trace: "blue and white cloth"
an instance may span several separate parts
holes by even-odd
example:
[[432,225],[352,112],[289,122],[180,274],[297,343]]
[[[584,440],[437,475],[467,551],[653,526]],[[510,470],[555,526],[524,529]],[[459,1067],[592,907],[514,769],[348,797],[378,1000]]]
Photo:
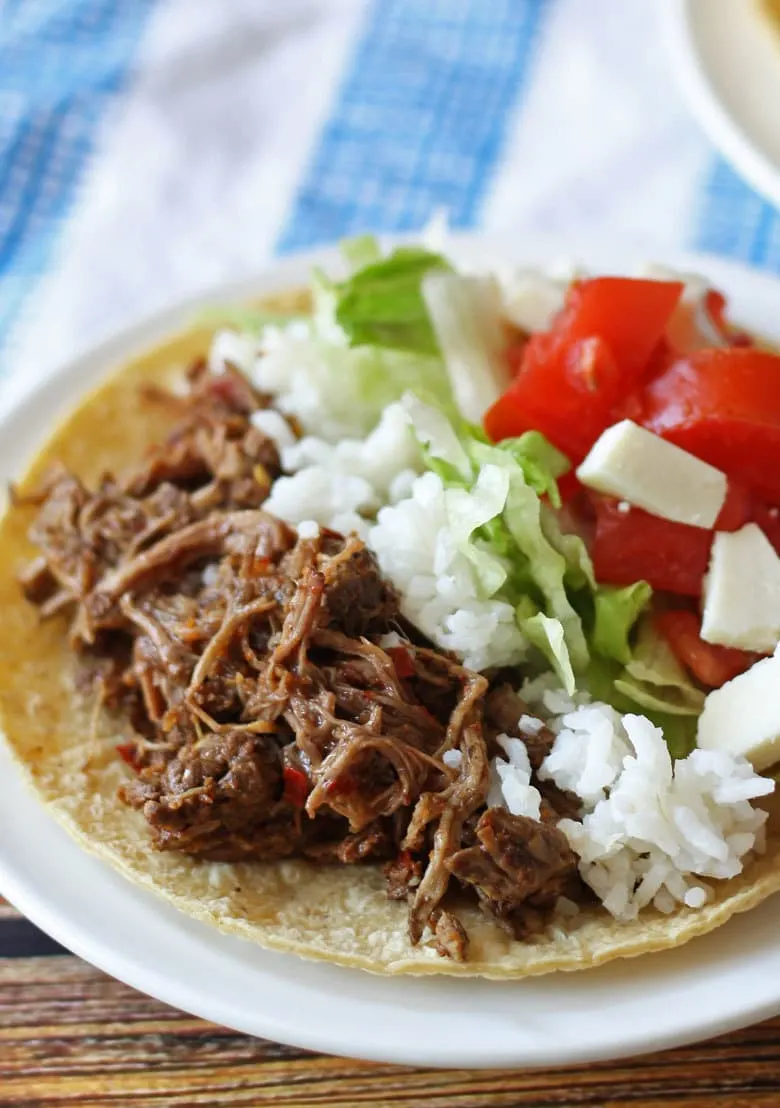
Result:
[[655,0],[70,0],[0,0],[0,365],[6,379],[43,372],[115,329],[195,292],[257,272],[273,253],[297,250],[366,229],[415,230],[443,207],[456,228],[479,228],[511,239],[527,234],[622,241],[657,257],[682,246],[719,252],[762,266],[780,269],[780,217],[717,156],[681,101],[666,59]]

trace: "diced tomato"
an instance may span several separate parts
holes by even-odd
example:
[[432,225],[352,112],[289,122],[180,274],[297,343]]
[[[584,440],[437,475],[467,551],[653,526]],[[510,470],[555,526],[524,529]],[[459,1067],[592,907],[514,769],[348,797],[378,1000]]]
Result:
[[705,293],[704,302],[705,309],[714,325],[723,338],[733,347],[742,347],[755,345],[751,335],[731,324],[726,315],[727,302],[725,296],[717,290],[711,288]]
[[703,685],[710,688],[718,688],[747,669],[759,659],[760,655],[749,652],[708,643],[701,638],[701,620],[697,614],[688,610],[671,610],[657,615],[654,620],[657,630],[665,637],[681,664]]
[[578,496],[581,492],[583,487],[579,481],[574,470],[572,470],[557,479],[557,484],[562,503],[566,504]]
[[136,743],[132,742],[116,745],[116,751],[125,763],[132,768],[135,772],[139,772],[140,768]]
[[392,660],[394,667],[399,678],[406,678],[414,676],[415,672],[415,668],[411,657],[407,649],[401,646],[396,647],[389,647],[386,652]]
[[325,791],[331,796],[346,796],[355,792],[358,786],[356,778],[348,776],[343,776],[330,781],[325,787]]
[[780,554],[780,508],[760,502],[756,502],[751,506],[750,521],[756,523],[764,533],[778,554]]
[[618,370],[603,340],[593,337],[568,344],[559,341],[551,334],[537,334],[527,344],[520,372],[504,395],[485,413],[485,430],[494,441],[519,435],[529,430],[540,430],[574,462],[582,460],[593,443],[610,421],[610,412],[617,401],[619,385]]
[[723,470],[772,503],[780,503],[780,357],[754,348],[704,350],[678,361],[646,386],[643,397],[642,421],[646,427]]
[[300,769],[294,766],[286,765],[283,772],[284,794],[284,799],[294,807],[301,808],[305,806],[310,787],[307,775]]
[[741,482],[729,480],[726,498],[715,524],[715,531],[736,531],[753,519],[756,507],[756,499]]
[[704,298],[704,307],[711,321],[724,338],[728,338],[729,326],[726,316],[726,310],[727,304],[725,296],[718,290],[711,288],[706,291]]
[[506,351],[505,356],[511,376],[515,377],[519,371],[522,364],[525,349],[529,340],[524,340],[522,343],[511,346]]
[[625,585],[644,579],[656,589],[694,597],[700,597],[704,575],[707,571],[713,532],[663,519],[636,508],[623,509],[617,500],[594,494],[591,499],[596,511],[595,535],[591,552],[597,581],[612,584]]
[[[704,575],[707,571],[714,532],[664,519],[629,505],[619,506],[620,501],[589,491],[588,500],[595,513],[595,531],[592,553],[597,580],[613,584],[628,584],[641,579],[647,580],[655,589],[696,597],[701,595]],[[716,522],[716,530],[735,532],[755,517],[756,505],[750,493],[739,482],[729,482],[726,500]],[[775,528],[780,542],[780,520]]]
[[594,336],[600,337],[607,345],[624,378],[632,382],[639,379],[660,339],[683,291],[683,283],[616,277],[601,277],[576,283],[570,292],[565,307],[554,323],[553,332],[564,335],[569,342]]
[[607,277],[578,282],[570,289],[565,306],[554,321],[550,332],[535,334],[523,348],[519,369],[510,387],[485,415],[485,429],[495,442],[537,428],[575,462],[581,461],[602,431],[610,424],[615,409],[630,395],[641,380],[683,288],[681,283]]

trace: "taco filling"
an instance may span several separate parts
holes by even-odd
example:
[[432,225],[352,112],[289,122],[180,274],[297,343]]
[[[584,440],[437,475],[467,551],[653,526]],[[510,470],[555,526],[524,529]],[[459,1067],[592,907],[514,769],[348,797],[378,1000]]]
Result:
[[663,917],[701,911],[765,849],[769,770],[780,758],[780,699],[759,715],[748,707],[780,678],[780,574],[777,472],[765,465],[780,436],[766,427],[775,398],[761,391],[761,430],[751,383],[780,365],[724,319],[722,298],[692,278],[489,277],[459,274],[441,255],[407,247],[383,257],[371,239],[347,246],[352,273],[341,283],[314,275],[314,312],[281,319],[250,313],[215,334],[210,353],[192,363],[183,388],[138,384],[143,403],[170,422],[169,435],[126,467],[89,482],[61,463],[17,492],[12,512],[28,512],[34,554],[18,576],[24,595],[45,620],[56,620],[78,660],[78,692],[124,733],[113,754],[125,767],[114,801],[144,821],[149,848],[203,865],[272,864],[303,858],[309,865],[381,869],[387,898],[408,904],[408,942],[452,963],[467,963],[474,908],[519,944],[577,928],[595,913],[626,927],[644,911]]

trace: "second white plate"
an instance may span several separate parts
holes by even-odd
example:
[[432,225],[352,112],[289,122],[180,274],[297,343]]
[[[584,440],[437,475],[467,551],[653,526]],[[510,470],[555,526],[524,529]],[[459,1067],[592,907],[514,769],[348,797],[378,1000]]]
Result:
[[715,144],[741,175],[776,206],[780,207],[780,29],[775,29],[761,13],[756,0],[667,0],[666,32],[674,70],[692,110]]

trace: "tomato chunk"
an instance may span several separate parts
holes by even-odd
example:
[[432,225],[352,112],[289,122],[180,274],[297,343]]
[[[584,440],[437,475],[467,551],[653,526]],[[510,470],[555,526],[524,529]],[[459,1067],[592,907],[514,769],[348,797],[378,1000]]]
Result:
[[566,303],[549,332],[535,334],[524,347],[513,384],[485,415],[485,428],[494,441],[537,428],[575,462],[581,461],[602,431],[609,425],[617,406],[635,391],[662,336],[667,322],[683,290],[681,283],[606,277],[578,282],[570,289]]
[[117,745],[115,749],[124,762],[136,772],[139,772],[141,767],[138,755],[136,743],[130,742]]
[[521,368],[510,388],[485,414],[485,429],[494,442],[535,429],[542,431],[552,443],[574,461],[582,460],[595,440],[610,421],[610,413],[619,395],[619,371],[603,340],[595,336],[568,344],[559,341],[552,334],[534,335],[526,347]]
[[755,520],[757,505],[756,497],[740,482],[729,479],[726,498],[716,521],[714,530],[731,532],[739,530],[747,523]]
[[284,787],[283,798],[294,807],[301,808],[305,806],[310,787],[309,779],[304,771],[294,766],[286,765],[283,771],[283,781]]
[[643,395],[642,421],[646,427],[724,471],[728,476],[738,479],[771,503],[780,503],[780,358],[776,355],[748,347],[703,350],[676,362],[647,385]]
[[754,522],[760,527],[778,554],[780,554],[780,507],[770,506],[760,502],[752,503],[749,521]]
[[749,652],[708,643],[701,639],[701,620],[697,614],[688,610],[671,610],[657,615],[653,621],[657,629],[666,639],[680,662],[702,685],[711,688],[718,688],[747,669],[759,659],[760,655]]
[[700,597],[704,575],[707,571],[712,541],[712,532],[663,519],[633,507],[626,510],[614,499],[596,495],[592,499],[596,513],[595,535],[591,552],[597,581],[624,586],[644,578],[656,589],[694,597]]
[[392,660],[397,675],[400,679],[411,677],[415,675],[415,669],[412,658],[406,648],[400,646],[387,648],[386,652]]
[[683,283],[616,277],[601,277],[574,284],[563,311],[555,322],[553,331],[565,334],[569,342],[595,335],[604,341],[618,366],[624,380],[633,383],[639,379],[660,339],[683,291]]

